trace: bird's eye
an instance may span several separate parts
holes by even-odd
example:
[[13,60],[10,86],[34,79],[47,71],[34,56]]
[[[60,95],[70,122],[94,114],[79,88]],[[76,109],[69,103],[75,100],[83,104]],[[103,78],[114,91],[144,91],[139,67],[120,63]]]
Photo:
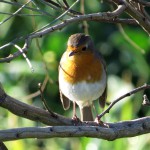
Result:
[[82,51],[84,51],[88,48],[86,46],[82,48]]

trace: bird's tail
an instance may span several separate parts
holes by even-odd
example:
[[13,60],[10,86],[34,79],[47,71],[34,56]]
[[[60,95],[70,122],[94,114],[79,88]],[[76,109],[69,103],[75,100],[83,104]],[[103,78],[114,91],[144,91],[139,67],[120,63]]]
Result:
[[80,108],[81,120],[82,121],[93,121],[93,118],[91,106],[85,106],[87,107]]

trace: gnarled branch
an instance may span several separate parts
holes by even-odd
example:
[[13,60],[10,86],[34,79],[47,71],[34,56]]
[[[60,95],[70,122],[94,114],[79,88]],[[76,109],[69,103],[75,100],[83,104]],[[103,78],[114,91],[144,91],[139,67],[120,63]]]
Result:
[[97,126],[60,126],[40,127],[36,127],[20,128],[4,130],[0,130],[0,141],[9,141],[22,139],[29,138],[35,138],[39,139],[42,138],[46,138],[63,137],[61,138],[70,137],[90,137],[103,139],[111,141],[117,139],[127,137],[132,137],[143,134],[150,133],[150,117],[147,117],[143,118],[130,121],[126,121],[115,123],[110,123],[108,128]]
[[[118,19],[117,17],[121,14],[122,14],[126,7],[125,5],[119,5],[115,11],[111,12],[96,13],[84,15],[78,15],[74,17],[67,19],[60,23],[53,26],[41,29],[40,30],[33,33],[27,36],[23,37],[21,37],[9,43],[0,47],[0,50],[2,50],[7,47],[13,45],[17,42],[21,40],[25,39],[25,43],[22,49],[22,52],[18,51],[13,54],[10,54],[8,57],[4,58],[0,58],[0,63],[7,62],[9,62],[15,58],[21,55],[22,55],[22,53],[26,52],[30,46],[31,42],[33,38],[38,38],[43,36],[51,32],[53,32],[57,30],[59,30],[69,25],[70,24],[79,22],[84,20],[89,21],[109,22],[113,23],[120,22],[124,23],[126,19]],[[127,19],[127,22],[132,23],[137,23],[133,20]]]
[[138,3],[136,3],[137,6],[133,5],[135,6],[132,5],[132,0],[131,3],[125,0],[111,0],[118,5],[120,5],[121,2],[121,4],[126,6],[125,12],[130,16],[135,19],[138,24],[150,35],[150,18],[149,16],[145,16],[145,13],[143,11],[143,7],[141,11],[141,9],[142,5],[140,8],[138,8]]

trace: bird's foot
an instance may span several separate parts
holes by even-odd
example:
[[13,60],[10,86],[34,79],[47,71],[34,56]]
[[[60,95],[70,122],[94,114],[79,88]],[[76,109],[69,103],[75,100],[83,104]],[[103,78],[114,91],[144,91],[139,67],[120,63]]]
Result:
[[109,125],[108,124],[103,122],[104,121],[101,121],[99,117],[96,117],[94,121],[95,122],[99,125],[106,128],[109,128]]
[[74,125],[76,126],[80,124],[81,122],[81,120],[75,115],[73,115],[72,120]]

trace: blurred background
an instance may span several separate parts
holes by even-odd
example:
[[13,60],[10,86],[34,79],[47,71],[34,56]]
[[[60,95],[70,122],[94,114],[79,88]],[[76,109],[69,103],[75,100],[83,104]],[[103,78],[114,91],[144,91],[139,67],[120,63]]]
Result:
[[[60,101],[58,87],[58,66],[61,57],[66,48],[66,43],[70,35],[75,33],[86,32],[92,37],[98,51],[101,52],[106,61],[108,77],[108,96],[107,101],[111,102],[115,99],[136,87],[141,86],[146,83],[150,83],[150,39],[148,35],[141,27],[134,25],[120,25],[108,23],[96,22],[87,22],[88,29],[85,25],[87,24],[82,22],[71,24],[60,30],[46,35],[40,38],[32,40],[31,46],[28,50],[27,55],[34,69],[34,73],[29,67],[25,59],[21,56],[8,63],[0,63],[0,80],[6,92],[13,97],[25,103],[44,108],[39,95],[35,96],[38,89],[38,83],[43,83],[46,77],[49,79],[44,90],[44,96],[50,108],[55,112],[63,115],[67,117],[72,117],[72,107],[68,110],[64,112]],[[5,22],[3,21],[20,8],[20,5],[12,5],[11,3],[1,2],[0,0],[0,46],[1,46],[19,37],[27,35],[47,25],[51,26],[57,24],[63,20],[54,20],[64,12],[60,9],[57,10],[50,7],[39,1],[30,2],[26,7],[34,8],[43,11],[43,15],[37,15],[42,12],[36,12],[30,9],[24,8],[18,14]],[[136,137],[120,139],[113,141],[109,141],[93,138],[63,138],[41,139],[28,139],[15,141],[5,142],[6,146],[11,150],[38,150],[90,150],[106,149],[125,150],[149,150],[150,144],[150,134],[149,134]],[[104,116],[103,121],[108,122],[116,122],[135,119],[150,115],[150,109],[146,106],[142,106],[143,94],[147,94],[150,99],[150,90],[139,92],[121,101],[114,106],[109,113]],[[4,109],[0,108],[0,130],[21,127],[46,126],[38,122],[35,122],[16,116]],[[87,0],[85,3],[85,13],[91,13],[107,11],[111,10],[110,5],[101,2],[97,0],[93,1]],[[16,51],[18,50],[12,46],[10,46],[1,51],[0,52],[0,58],[6,57]],[[72,9],[80,12],[82,10],[82,6],[79,1]],[[15,4],[23,4],[28,1],[18,0],[17,2],[13,1],[6,1]],[[100,113],[102,111],[95,101],[96,110]],[[23,40],[17,43],[21,48],[25,42]],[[67,2],[72,5],[75,1],[71,0]],[[66,14],[63,18],[64,19],[71,17]],[[62,0],[56,1],[62,4]],[[130,17],[124,14],[122,17]],[[48,15],[44,14],[45,11]]]

